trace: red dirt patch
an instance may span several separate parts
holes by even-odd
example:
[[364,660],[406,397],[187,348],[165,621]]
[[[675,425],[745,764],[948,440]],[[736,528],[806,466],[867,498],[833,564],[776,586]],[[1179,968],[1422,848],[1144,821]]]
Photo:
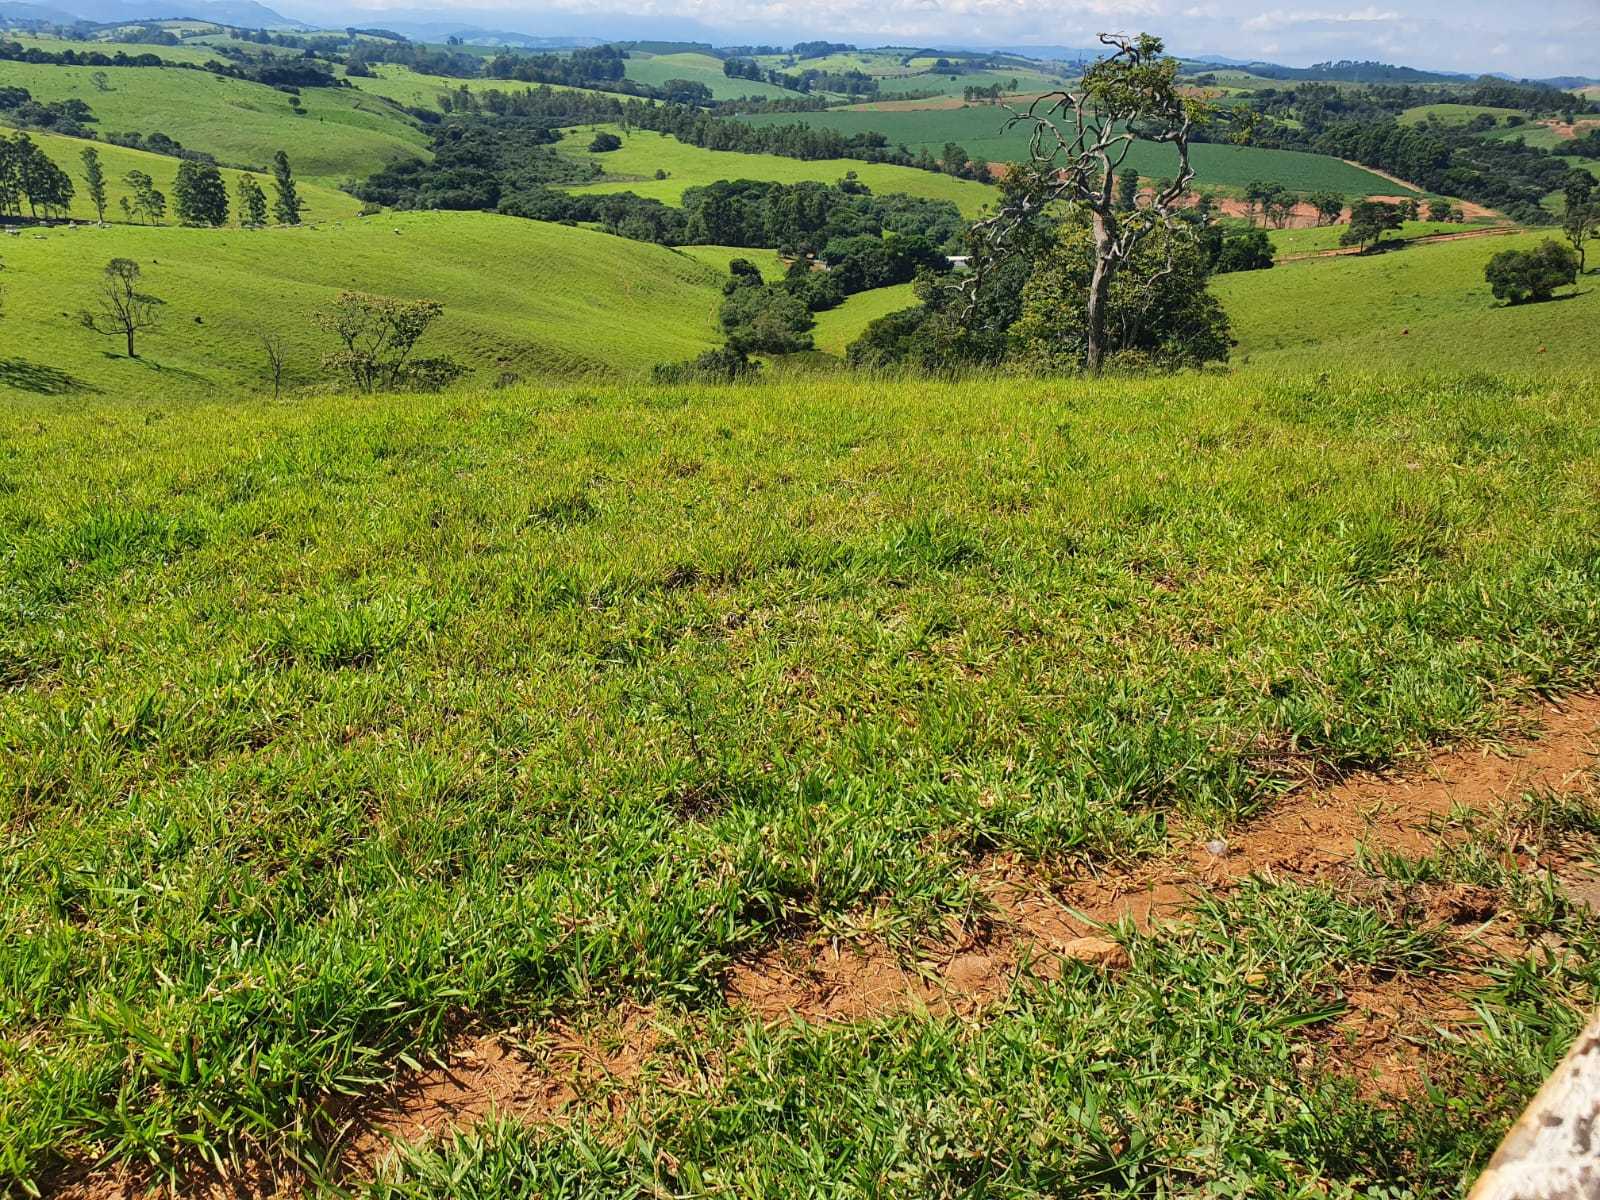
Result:
[[389,1091],[354,1114],[337,1150],[341,1176],[372,1177],[392,1155],[395,1142],[433,1142],[498,1114],[533,1123],[560,1122],[572,1106],[581,1105],[590,1114],[603,1110],[618,1116],[634,1096],[646,1062],[659,1040],[647,1010],[631,1009],[614,1024],[582,1035],[563,1025],[524,1041],[503,1033],[481,1034],[458,1041],[446,1051],[443,1064],[401,1079]]

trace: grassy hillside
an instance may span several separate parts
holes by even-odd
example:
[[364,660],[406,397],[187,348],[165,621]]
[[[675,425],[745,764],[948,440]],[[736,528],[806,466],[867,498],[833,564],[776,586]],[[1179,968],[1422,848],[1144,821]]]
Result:
[[1430,244],[1373,256],[1318,259],[1282,264],[1268,271],[1224,275],[1212,284],[1229,311],[1239,343],[1234,361],[1272,370],[1450,366],[1460,368],[1546,372],[1600,363],[1600,291],[1593,276],[1583,279],[1575,297],[1506,309],[1493,300],[1482,274],[1488,259],[1502,250],[1534,246],[1550,232]]
[[[465,1079],[500,1070],[502,1125],[418,1156],[373,1198],[677,1195],[1151,1195],[1454,1196],[1587,1015],[1600,925],[1555,879],[1518,873],[1516,854],[1592,853],[1595,799],[1508,796],[1503,820],[1440,816],[1447,834],[1321,869],[1343,835],[1248,869],[1253,813],[1297,831],[1288,785],[1406,756],[1432,740],[1499,733],[1523,699],[1590,683],[1600,668],[1596,378],[1542,384],[1452,376],[890,384],[810,381],[783,388],[521,390],[435,397],[309,399],[279,406],[221,392],[187,411],[112,395],[0,405],[0,673],[0,931],[0,1179],[43,1181],[60,1161],[315,1158],[329,1130],[383,1115],[382,1087],[467,1034],[502,1033],[519,1048],[452,1060]],[[1220,832],[1233,848],[1170,923],[1076,899],[1139,870],[1183,871]],[[1047,951],[1002,957],[1028,919],[1097,932],[1096,963]],[[1472,947],[1490,917],[1493,980]],[[1423,1030],[1388,1034],[1398,1004]]]
[[[1341,248],[1340,240],[1349,226],[1341,225],[1293,229],[1271,230],[1268,235],[1278,256],[1310,253]],[[1389,238],[1406,239],[1430,236],[1460,234],[1496,224],[1489,220],[1459,223],[1420,220],[1404,222],[1399,230],[1389,234]]]
[[288,150],[300,176],[333,184],[367,175],[398,158],[424,156],[428,139],[413,120],[383,98],[349,89],[306,88],[300,94],[305,116],[294,113],[289,96],[269,86],[179,68],[104,68],[113,90],[101,93],[92,83],[96,68],[0,62],[0,84],[27,87],[37,100],[80,99],[89,104],[98,120],[98,132],[162,132],[190,148],[203,151],[232,166],[264,168],[279,148]]
[[[263,328],[281,333],[287,344],[291,387],[318,377],[317,363],[332,339],[311,327],[310,316],[343,288],[439,300],[447,314],[428,339],[429,353],[451,353],[487,382],[501,372],[557,376],[639,374],[660,361],[687,358],[714,344],[723,269],[660,247],[578,229],[483,214],[414,214],[330,222],[311,227],[213,231],[131,226],[60,228],[5,242],[7,359],[0,366],[0,393],[13,399],[18,391],[196,400],[222,390],[250,394],[269,386],[257,334]],[[143,267],[142,288],[165,301],[161,326],[141,339],[139,360],[124,358],[121,344],[78,327],[75,313],[90,303],[99,270],[113,256],[131,257]]]
[[[885,134],[892,145],[904,145],[914,152],[925,148],[937,159],[948,141],[958,143],[972,156],[1002,162],[1027,157],[1027,135],[1020,128],[1002,136],[1000,130],[1010,114],[996,106],[976,105],[964,108],[890,112],[839,110],[816,113],[750,115],[742,118],[761,125],[800,123],[839,130],[846,135],[873,130]],[[1241,189],[1256,180],[1275,181],[1294,191],[1332,190],[1350,196],[1393,194],[1397,185],[1360,168],[1321,155],[1218,144],[1196,144],[1190,152],[1201,186]],[[1160,178],[1174,173],[1172,150],[1167,148],[1138,142],[1126,161],[1146,178]]]
[[695,53],[652,55],[632,51],[625,67],[626,78],[658,87],[673,79],[680,79],[703,84],[710,88],[715,99],[732,99],[744,97],[791,97],[798,94],[764,82],[728,78],[724,72],[722,60],[710,55]]
[[409,107],[434,109],[441,93],[454,92],[464,85],[473,93],[480,94],[488,91],[519,92],[527,88],[549,86],[558,91],[587,91],[562,85],[535,85],[513,80],[479,78],[465,79],[422,74],[405,67],[392,64],[373,65],[374,77],[355,77],[350,81],[357,90],[386,98]]
[[913,283],[863,291],[849,297],[838,307],[817,314],[813,339],[817,349],[841,356],[850,343],[858,339],[870,322],[890,313],[914,306],[918,303]]
[[[47,53],[76,52],[96,52],[112,55],[121,52],[128,55],[153,54],[168,62],[186,62],[200,65],[210,61],[221,61],[222,57],[213,47],[205,46],[148,44],[92,41],[86,42],[11,31],[5,31],[6,40],[17,42],[26,48],[35,48]],[[114,68],[104,68],[109,72]]]
[[[106,178],[109,221],[122,222],[119,200],[132,194],[122,181],[128,172],[138,170],[148,174],[169,199],[168,221],[175,221],[171,206],[179,159],[97,142],[28,130],[28,136],[74,179],[75,191],[70,216],[92,221],[96,214],[87,194],[83,176],[82,150],[91,147],[98,151]],[[355,215],[361,205],[353,196],[333,188],[305,182],[297,184],[297,192],[304,203],[303,220],[314,221]],[[237,222],[235,187],[241,171],[225,168],[221,172],[228,184],[231,217]],[[270,201],[273,191],[267,175],[257,176]]]
[[[606,172],[619,178],[611,181],[577,186],[571,191],[596,193],[626,191],[672,203],[680,201],[684,189],[723,180],[750,179],[789,183],[811,180],[834,183],[851,170],[876,193],[897,193],[953,201],[965,215],[974,216],[997,195],[991,186],[907,167],[845,159],[808,161],[773,155],[708,150],[682,143],[669,135],[637,130],[624,134],[620,127],[607,125],[572,129],[560,147],[565,152],[598,161]],[[622,149],[594,156],[583,151],[596,129],[607,129],[624,137]],[[664,181],[653,178],[658,169],[668,172]]]
[[1481,115],[1489,115],[1502,124],[1507,116],[1522,115],[1521,110],[1500,107],[1441,103],[1413,107],[1401,113],[1398,119],[1401,124],[1416,125],[1431,120],[1447,125],[1465,125]]

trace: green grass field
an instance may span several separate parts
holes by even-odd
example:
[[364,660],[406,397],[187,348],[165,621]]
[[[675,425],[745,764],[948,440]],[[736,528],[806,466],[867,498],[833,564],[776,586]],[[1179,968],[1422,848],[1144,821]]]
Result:
[[695,53],[649,55],[632,51],[625,67],[626,78],[658,87],[675,78],[705,84],[716,99],[733,99],[745,97],[792,97],[798,94],[764,82],[728,78],[724,72],[722,61],[710,55]]
[[959,97],[967,87],[988,87],[997,85],[1009,92],[1028,94],[1051,90],[1063,86],[1060,78],[1042,72],[1019,68],[962,73],[955,75],[927,73],[880,79],[879,95],[888,100],[907,93],[934,93]]
[[531,88],[549,86],[558,91],[585,91],[590,90],[557,85],[534,85],[512,80],[482,78],[464,79],[426,75],[395,64],[379,64],[372,67],[375,76],[352,78],[351,83],[357,90],[386,98],[408,107],[436,108],[439,96],[446,92],[456,92],[464,83],[472,93],[480,95],[489,91],[516,93]]
[[[187,45],[169,46],[158,44],[146,44],[92,41],[79,41],[19,32],[7,31],[6,39],[20,44],[26,48],[36,48],[48,53],[75,52],[96,52],[111,55],[121,52],[129,55],[154,54],[169,62],[186,62],[201,65],[209,61],[223,61],[214,48],[203,45]],[[103,68],[109,73],[117,68]]]
[[1432,119],[1446,125],[1464,125],[1481,115],[1493,116],[1498,124],[1502,124],[1507,116],[1519,115],[1520,110],[1500,107],[1441,103],[1413,107],[1400,114],[1398,122],[1405,125],[1418,125]]
[[[1268,235],[1278,256],[1300,254],[1340,248],[1340,239],[1347,229],[1345,225],[1293,229],[1269,230]],[[1399,230],[1387,235],[1392,238],[1407,239],[1436,235],[1459,234],[1494,222],[1478,221],[1461,224],[1420,220],[1405,222]]]
[[[751,179],[790,183],[812,180],[834,184],[851,170],[876,193],[897,193],[955,202],[966,216],[974,216],[998,194],[991,186],[912,168],[847,159],[810,161],[771,155],[708,150],[682,143],[669,135],[637,130],[625,134],[615,125],[580,127],[569,131],[558,149],[599,162],[606,172],[623,178],[568,189],[578,193],[605,193],[627,191],[669,203],[679,202],[685,189],[722,180]],[[623,135],[624,145],[620,150],[593,156],[583,149],[599,128]],[[658,169],[668,172],[666,180],[652,178]]]
[[210,153],[227,165],[263,169],[278,149],[288,149],[299,176],[333,185],[373,173],[391,160],[425,155],[429,140],[413,120],[387,100],[351,89],[309,88],[300,92],[305,115],[295,115],[288,95],[268,86],[181,68],[105,68],[113,90],[101,93],[92,83],[96,68],[0,61],[0,85],[23,86],[38,100],[82,99],[94,110],[98,133],[161,132],[190,148]]
[[[286,340],[292,388],[321,378],[317,363],[332,339],[311,327],[310,317],[342,288],[439,300],[447,312],[426,343],[470,366],[481,383],[507,371],[527,377],[610,376],[644,373],[657,362],[691,357],[718,341],[715,317],[727,260],[717,266],[717,248],[704,248],[703,258],[579,229],[486,214],[412,213],[262,230],[197,230],[132,226],[62,228],[4,241],[7,354],[0,368],[0,393],[9,403],[28,391],[81,396],[145,396],[190,401],[224,392],[258,395],[268,383],[257,331],[271,329]],[[166,301],[160,327],[141,338],[137,361],[124,357],[122,344],[79,327],[75,314],[90,303],[98,272],[115,255],[139,262],[144,290]]]
[[858,339],[872,321],[894,312],[914,306],[918,303],[913,284],[903,284],[860,292],[847,298],[840,306],[817,314],[813,339],[817,349],[842,357],[849,344]]
[[[959,143],[970,155],[1002,163],[1027,157],[1027,135],[1019,129],[1003,136],[1000,131],[1009,116],[1003,108],[976,104],[968,108],[885,112],[838,110],[816,113],[749,115],[741,118],[758,124],[804,124],[835,129],[844,134],[878,130],[894,145],[904,145],[914,152],[924,148],[938,158],[947,142]],[[1296,192],[1331,190],[1349,196],[1393,194],[1398,186],[1358,167],[1328,157],[1306,153],[1217,144],[1195,144],[1190,151],[1200,186],[1238,190],[1257,180],[1275,181]],[[1137,142],[1126,162],[1146,178],[1158,179],[1175,173],[1174,156],[1169,148]]]
[[[168,221],[175,221],[171,206],[179,159],[99,142],[28,130],[28,136],[73,179],[75,190],[70,215],[76,219],[93,220],[96,215],[83,178],[82,150],[92,147],[98,152],[106,178],[108,221],[121,222],[120,199],[132,195],[122,180],[133,169],[146,172],[169,199]],[[303,220],[313,221],[352,216],[360,209],[360,202],[346,192],[305,181],[297,185],[297,192],[304,203]],[[228,184],[231,218],[237,221],[235,188],[240,171],[224,168],[220,171]],[[257,177],[270,198],[273,194],[269,177],[264,174]]]
[[1575,296],[1507,309],[1494,301],[1483,278],[1483,267],[1494,254],[1509,249],[1533,247],[1551,232],[1420,245],[1378,255],[1306,260],[1263,271],[1223,275],[1212,286],[1229,311],[1238,343],[1234,361],[1273,371],[1450,365],[1455,368],[1547,372],[1567,367],[1586,368],[1600,361],[1600,290],[1593,275],[1583,278]]
[[[466,1034],[505,1031],[533,1057],[499,1124],[419,1152],[368,1193],[375,1197],[974,1195],[1456,1196],[1592,1005],[1597,919],[1514,864],[1600,824],[1593,800],[1513,799],[1503,825],[1449,818],[1453,841],[1311,877],[1287,868],[1196,896],[1181,922],[1111,927],[1123,965],[1019,963],[989,994],[950,1007],[901,1004],[790,1022],[734,989],[752,954],[826,938],[946,980],[983,962],[1007,929],[984,873],[1024,873],[1042,888],[1192,854],[1317,771],[1389,762],[1443,738],[1494,734],[1534,692],[1589,685],[1600,668],[1600,424],[1593,373],[1562,379],[1296,375],[1097,382],[812,380],[786,387],[562,389],[270,402],[220,389],[189,406],[161,396],[27,397],[0,406],[0,810],[0,1180],[53,1187],[62,1161],[132,1166],[315,1158],[376,1091]],[[1456,1006],[1448,1030],[1388,1044],[1429,1077],[1406,1101],[1374,1101],[1347,1046],[1382,989]],[[1487,977],[1434,906],[1463,893],[1505,933]],[[517,258],[496,237],[494,259],[461,278],[498,287]],[[571,1095],[571,1121],[529,1123],[548,1096]]]

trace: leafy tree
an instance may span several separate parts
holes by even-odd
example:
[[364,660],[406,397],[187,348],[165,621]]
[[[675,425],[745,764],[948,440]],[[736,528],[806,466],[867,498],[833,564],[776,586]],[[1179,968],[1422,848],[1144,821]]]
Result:
[[760,370],[759,363],[752,361],[746,353],[731,346],[723,346],[704,352],[695,359],[680,363],[658,364],[652,370],[653,382],[674,384],[697,383],[729,383],[754,378]]
[[1317,211],[1317,221],[1319,226],[1335,224],[1343,214],[1344,200],[1340,194],[1326,191],[1310,194],[1307,200]]
[[800,299],[783,288],[762,286],[738,288],[724,300],[719,315],[730,348],[741,353],[784,354],[813,349],[813,342],[810,332],[815,323],[811,313]]
[[277,150],[273,162],[273,180],[276,194],[273,206],[274,219],[280,224],[297,225],[301,222],[302,204],[298,196],[288,157],[283,150]]
[[1579,257],[1574,250],[1551,239],[1547,239],[1531,251],[1510,250],[1497,253],[1485,267],[1485,276],[1495,298],[1512,305],[1550,299],[1557,287],[1575,284],[1579,268]]
[[622,146],[622,140],[618,135],[604,131],[596,133],[588,146],[588,151],[595,153],[603,153],[619,150]]
[[239,222],[242,227],[263,227],[267,221],[267,201],[265,193],[253,174],[244,173],[239,178],[236,190]]
[[165,217],[167,200],[164,194],[155,188],[152,178],[145,172],[134,170],[124,176],[124,184],[134,194],[131,200],[127,197],[122,197],[121,204],[125,215],[130,219],[138,218],[148,223],[160,223]]
[[69,209],[75,188],[70,177],[58,166],[23,132],[10,139],[0,138],[0,211],[10,215],[20,215],[22,203],[26,202],[31,217],[64,215]]
[[184,160],[180,162],[174,186],[174,205],[180,223],[191,226],[220,226],[226,223],[228,212],[228,197],[223,179],[215,166],[191,160]]
[[1569,175],[1564,191],[1564,204],[1562,218],[1562,229],[1578,259],[1578,274],[1586,273],[1586,245],[1600,230],[1600,198],[1597,194],[1595,177],[1585,170],[1577,169]]
[[1433,198],[1428,205],[1428,220],[1435,222],[1454,222],[1462,219],[1459,211],[1448,199],[1440,198]]
[[1398,206],[1374,200],[1366,200],[1358,203],[1353,207],[1349,225],[1339,240],[1343,246],[1357,245],[1363,253],[1380,242],[1386,232],[1400,229],[1403,224],[1403,216]]
[[104,269],[100,280],[96,308],[80,310],[80,322],[84,327],[102,335],[125,338],[127,357],[136,358],[135,336],[138,332],[155,327],[159,321],[161,300],[138,290],[141,272],[136,262],[119,256],[110,260]]
[[98,152],[94,147],[86,147],[80,154],[84,169],[84,178],[90,200],[95,208],[98,222],[104,224],[107,205],[106,181]]
[[[1106,295],[1103,353],[1106,361],[1126,366],[1174,369],[1227,360],[1231,344],[1228,318],[1220,303],[1207,291],[1207,266],[1203,252],[1187,230],[1158,227],[1136,244]],[[1093,222],[1081,216],[1063,223],[1054,245],[1037,264],[1023,294],[1021,316],[1011,331],[1012,345],[1024,361],[1054,370],[1074,370],[1086,365],[1089,354],[1087,310],[1098,263]]]
[[1219,274],[1266,269],[1273,267],[1274,263],[1273,249],[1267,233],[1261,230],[1252,230],[1247,233],[1222,240],[1212,271]]
[[462,374],[464,369],[447,359],[412,359],[414,348],[430,326],[443,314],[443,305],[431,300],[412,301],[348,291],[340,293],[331,307],[314,316],[315,325],[337,337],[340,348],[324,356],[323,367],[345,375],[358,391],[394,390],[407,386],[433,391]]
[[[1078,89],[1043,96],[1006,124],[1032,126],[1030,162],[1021,168],[1035,183],[1010,194],[1023,208],[1002,206],[997,215],[979,224],[996,237],[1031,214],[1032,206],[1066,201],[1089,214],[1093,259],[1082,311],[1083,365],[1091,374],[1102,370],[1108,350],[1108,313],[1112,286],[1120,269],[1157,230],[1168,226],[1195,175],[1189,160],[1189,139],[1205,110],[1199,102],[1182,94],[1176,83],[1179,61],[1164,55],[1161,40],[1143,33],[1136,38],[1102,34],[1099,40],[1113,52],[1085,69]],[[1140,140],[1174,147],[1178,168],[1170,185],[1132,213],[1118,213],[1112,193],[1116,170]]]

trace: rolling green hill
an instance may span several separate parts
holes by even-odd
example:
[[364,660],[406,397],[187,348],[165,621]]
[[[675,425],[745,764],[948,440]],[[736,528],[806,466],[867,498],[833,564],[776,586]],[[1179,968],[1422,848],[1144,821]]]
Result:
[[722,60],[710,55],[698,53],[680,53],[656,55],[633,51],[625,65],[626,78],[645,84],[659,87],[673,78],[705,84],[716,99],[732,99],[744,97],[793,97],[799,94],[764,82],[728,78],[724,72]]
[[[913,168],[848,159],[802,160],[773,155],[708,150],[682,143],[669,135],[637,130],[625,133],[615,125],[581,127],[568,131],[560,150],[600,162],[603,170],[617,178],[605,182],[580,185],[569,190],[580,193],[629,192],[675,204],[685,189],[722,180],[750,179],[789,183],[811,180],[834,183],[851,170],[876,193],[897,193],[955,202],[965,215],[974,216],[997,194],[990,186]],[[625,142],[620,150],[596,155],[580,150],[598,128],[618,133]],[[654,179],[657,169],[668,172],[665,180]]]
[[290,96],[269,86],[182,68],[104,68],[112,90],[103,92],[94,87],[95,68],[4,61],[0,63],[0,85],[24,86],[38,100],[82,99],[94,110],[98,133],[161,132],[192,149],[203,151],[225,164],[263,170],[279,148],[289,151],[299,176],[332,184],[365,176],[400,158],[425,156],[428,138],[413,119],[382,97],[345,88],[305,88],[300,94],[304,115],[294,113]]
[[1482,115],[1492,116],[1499,124],[1508,116],[1523,115],[1518,109],[1488,106],[1441,103],[1413,107],[1400,114],[1398,122],[1405,125],[1418,125],[1433,119],[1444,125],[1464,125]]
[[[343,288],[441,301],[446,315],[427,341],[432,353],[450,353],[486,382],[504,371],[529,376],[613,376],[643,373],[657,362],[691,357],[718,341],[715,319],[726,266],[709,247],[702,258],[581,229],[475,213],[412,213],[252,231],[132,227],[60,227],[4,241],[7,357],[0,365],[0,391],[195,399],[226,391],[257,394],[266,385],[258,335],[263,328],[284,336],[293,386],[318,378],[317,362],[332,340],[311,327],[310,316]],[[141,264],[143,290],[165,301],[160,327],[140,339],[138,360],[124,358],[121,343],[80,328],[75,314],[91,303],[100,268],[117,255]]]
[[[108,202],[107,221],[123,221],[118,201],[131,193],[122,181],[128,172],[138,170],[150,175],[156,187],[167,195],[169,202],[168,221],[176,220],[170,207],[179,159],[97,141],[91,141],[30,130],[27,135],[54,161],[73,178],[75,189],[70,216],[91,221],[96,215],[83,180],[82,150],[93,147],[99,154],[106,179]],[[297,182],[297,192],[304,203],[303,220],[314,221],[355,215],[362,203],[346,192],[311,182]],[[228,185],[231,219],[238,221],[234,210],[236,181],[242,172],[229,168],[220,169]],[[266,173],[257,177],[271,200],[272,190]]]
[[[1021,129],[1000,133],[1009,113],[997,106],[976,105],[963,108],[888,112],[837,110],[815,113],[748,115],[740,118],[762,126],[801,123],[846,134],[877,131],[887,136],[891,145],[904,145],[913,152],[925,149],[937,159],[948,141],[959,144],[972,156],[999,162],[1018,160],[1028,153],[1027,134]],[[1199,186],[1239,190],[1256,180],[1275,181],[1296,192],[1331,190],[1349,196],[1394,194],[1398,185],[1363,169],[1329,157],[1299,152],[1205,143],[1190,148]],[[1142,142],[1136,143],[1126,162],[1146,178],[1160,178],[1174,173],[1172,152],[1167,148]]]
[[548,86],[557,91],[585,91],[590,90],[559,85],[529,84],[514,80],[479,78],[466,79],[423,74],[395,64],[377,64],[372,67],[373,77],[354,77],[349,81],[359,91],[386,98],[409,107],[434,109],[441,93],[454,92],[465,86],[474,94],[496,91],[511,93]]
[[[9,31],[5,34],[6,39],[17,42],[25,48],[35,48],[47,53],[76,52],[95,52],[111,55],[121,52],[128,55],[153,54],[169,62],[183,62],[201,65],[209,61],[222,61],[223,57],[215,49],[207,45],[185,44],[170,46],[157,43],[129,43],[106,41],[81,41]],[[112,68],[103,68],[109,72]]]
[[817,314],[813,339],[817,349],[832,354],[842,356],[849,344],[858,339],[873,320],[918,304],[914,284],[903,284],[860,292],[850,296],[838,307]]
[[1503,371],[1550,371],[1565,367],[1586,368],[1600,361],[1600,289],[1593,275],[1582,280],[1576,296],[1506,309],[1493,300],[1482,274],[1492,255],[1507,249],[1531,247],[1552,234],[1545,232],[1429,244],[1376,255],[1303,260],[1264,271],[1223,275],[1212,283],[1234,322],[1235,363],[1273,370],[1448,366]]

